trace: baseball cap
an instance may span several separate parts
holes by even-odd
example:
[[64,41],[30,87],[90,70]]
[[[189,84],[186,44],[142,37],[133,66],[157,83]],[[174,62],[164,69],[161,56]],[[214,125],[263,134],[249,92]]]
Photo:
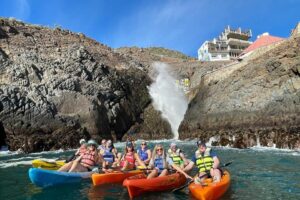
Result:
[[197,142],[197,146],[202,146],[206,147],[206,143],[204,141],[198,140]]

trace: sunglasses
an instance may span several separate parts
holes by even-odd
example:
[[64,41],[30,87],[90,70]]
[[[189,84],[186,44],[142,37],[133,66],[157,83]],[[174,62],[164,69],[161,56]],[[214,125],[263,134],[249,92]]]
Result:
[[164,149],[161,148],[159,148],[155,150],[159,151],[162,151]]
[[146,143],[142,143],[141,145],[146,145]]

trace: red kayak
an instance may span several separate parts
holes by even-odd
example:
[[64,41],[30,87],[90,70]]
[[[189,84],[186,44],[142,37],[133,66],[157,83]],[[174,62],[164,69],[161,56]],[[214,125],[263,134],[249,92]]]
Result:
[[142,174],[130,177],[124,180],[123,185],[125,187],[127,187],[130,198],[133,198],[147,192],[153,192],[166,191],[174,189],[179,187],[185,184],[186,182],[186,177],[180,173],[176,173],[169,175],[150,179],[146,179],[146,175]]
[[126,172],[115,171],[110,173],[98,174],[93,174],[92,177],[93,184],[94,186],[103,184],[114,183],[122,183],[124,180],[125,179],[132,176],[143,173],[143,171],[139,170],[135,170]]

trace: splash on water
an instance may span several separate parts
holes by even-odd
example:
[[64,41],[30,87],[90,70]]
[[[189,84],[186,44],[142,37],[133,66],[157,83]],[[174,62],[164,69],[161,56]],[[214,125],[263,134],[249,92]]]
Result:
[[184,115],[187,109],[188,103],[184,93],[176,84],[176,79],[170,75],[168,71],[168,67],[166,64],[157,62],[153,64],[154,73],[153,82],[149,88],[149,92],[152,99],[154,108],[161,112],[163,118],[167,120],[171,126],[172,132],[174,136],[174,140],[179,138],[178,131],[179,126],[184,117]]

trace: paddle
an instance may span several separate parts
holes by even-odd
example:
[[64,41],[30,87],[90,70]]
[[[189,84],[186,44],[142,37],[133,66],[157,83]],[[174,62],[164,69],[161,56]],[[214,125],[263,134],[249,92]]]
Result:
[[[193,180],[195,179],[193,179],[189,181],[184,185],[180,187],[173,189],[172,192],[175,192],[183,189],[188,186],[195,181]],[[231,164],[232,164],[233,161],[231,161],[229,162],[224,164],[219,167],[219,168],[223,168],[229,166]],[[208,174],[206,173],[204,174],[199,177],[200,179],[206,176]]]

